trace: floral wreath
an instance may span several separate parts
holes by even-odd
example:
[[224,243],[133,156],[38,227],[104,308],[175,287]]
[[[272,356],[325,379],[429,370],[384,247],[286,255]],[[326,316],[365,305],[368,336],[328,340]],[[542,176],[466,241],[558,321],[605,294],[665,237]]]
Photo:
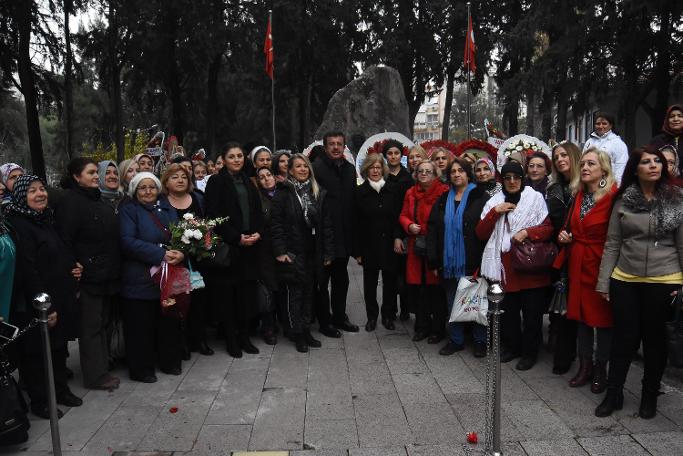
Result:
[[498,165],[500,169],[512,154],[518,153],[526,159],[531,155],[538,152],[543,153],[550,159],[551,157],[551,152],[550,148],[546,143],[539,139],[528,135],[520,134],[507,139],[498,150]]
[[436,149],[442,148],[449,151],[454,156],[458,156],[457,152],[456,154],[457,146],[449,141],[439,140],[431,140],[421,143],[420,145],[425,151],[430,158],[432,154]]
[[470,139],[460,143],[456,146],[455,155],[460,156],[464,154],[473,149],[482,151],[488,154],[491,160],[495,163],[497,158],[497,153],[498,151],[496,147],[489,143],[481,140],[475,139]]
[[[389,139],[385,139],[376,142],[368,148],[366,156],[371,154],[376,153],[382,154],[385,144],[391,140]],[[409,152],[409,148],[403,144],[402,149],[402,156],[408,156]],[[395,141],[397,140],[392,140]],[[399,142],[401,141],[396,141]]]

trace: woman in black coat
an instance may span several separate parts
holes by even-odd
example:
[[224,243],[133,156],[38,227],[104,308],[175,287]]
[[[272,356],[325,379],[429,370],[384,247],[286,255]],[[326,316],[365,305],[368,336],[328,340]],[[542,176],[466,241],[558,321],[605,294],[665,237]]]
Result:
[[399,260],[398,255],[402,250],[402,231],[397,221],[402,208],[403,192],[400,186],[384,181],[388,173],[388,168],[381,154],[369,154],[361,168],[361,176],[365,179],[364,183],[355,189],[354,200],[355,224],[353,255],[363,268],[363,286],[367,318],[366,331],[373,331],[376,327],[379,310],[377,299],[377,288],[380,270],[382,273],[383,283],[381,317],[382,324],[386,329],[395,330],[394,322],[397,305],[397,283],[395,279],[398,272]]
[[[75,308],[77,281],[81,276],[82,269],[53,226],[52,212],[48,205],[48,196],[43,181],[35,175],[21,175],[16,182],[11,201],[6,208],[7,221],[16,247],[17,257],[10,320],[18,326],[25,327],[37,315],[32,306],[32,300],[39,293],[50,294],[52,304],[48,321],[51,345],[57,403],[70,407],[82,405],[82,400],[73,394],[68,387],[66,370],[67,342],[75,336]],[[34,414],[45,419],[49,418],[47,404],[47,388],[42,353],[41,333],[34,329],[25,334],[18,342],[19,372],[31,402],[31,409]]]
[[279,184],[278,190],[272,202],[272,243],[279,280],[286,289],[287,299],[286,305],[288,330],[295,342],[297,351],[306,353],[309,347],[320,347],[322,343],[312,337],[309,326],[312,315],[312,302],[315,286],[322,282],[324,274],[323,269],[331,264],[334,257],[334,248],[332,224],[326,204],[326,191],[318,186],[309,159],[301,154],[294,154],[288,163],[289,171],[289,180]]
[[57,230],[83,268],[83,274],[80,282],[78,303],[80,315],[79,324],[79,354],[85,388],[109,390],[119,387],[119,379],[109,373],[109,341],[107,333],[110,322],[111,310],[114,298],[119,291],[120,279],[120,239],[118,218],[111,205],[102,200],[97,165],[92,159],[81,157],[70,160],[62,185],[67,191],[55,213]]
[[[456,156],[447,168],[450,187],[450,191],[443,194],[434,204],[428,221],[427,240],[428,265],[432,273],[438,273],[442,279],[442,284],[445,290],[450,314],[457,290],[460,278],[473,275],[480,267],[481,259],[485,244],[476,235],[475,230],[485,203],[489,197],[483,186],[474,186],[474,177],[470,163]],[[449,342],[438,352],[442,355],[450,355],[464,348],[464,324],[457,323],[449,323]],[[472,334],[474,341],[474,356],[479,357],[486,356],[486,327],[477,323],[473,323]],[[451,241],[457,251],[464,247],[463,264],[445,255],[444,248]],[[453,221],[452,230],[460,230],[462,234],[462,245],[458,245],[458,236],[449,233],[448,221]],[[463,200],[465,205],[463,210],[459,210]]]
[[229,143],[223,150],[222,156],[224,167],[208,181],[205,192],[206,216],[210,218],[229,217],[227,221],[217,226],[215,231],[232,249],[231,265],[226,268],[215,268],[207,271],[206,278],[211,300],[215,303],[224,302],[224,327],[226,334],[228,353],[233,357],[238,358],[242,356],[242,351],[252,354],[260,353],[249,339],[248,324],[249,318],[254,316],[253,306],[259,267],[256,245],[260,240],[263,227],[263,217],[259,194],[253,183],[243,172],[245,159],[242,147],[236,143]]

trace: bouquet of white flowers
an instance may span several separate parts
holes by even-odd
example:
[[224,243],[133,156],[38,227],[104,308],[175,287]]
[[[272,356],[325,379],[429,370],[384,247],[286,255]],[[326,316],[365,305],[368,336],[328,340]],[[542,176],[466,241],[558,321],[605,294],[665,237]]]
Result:
[[229,218],[203,219],[197,218],[191,213],[186,213],[180,221],[170,224],[171,239],[169,243],[169,249],[182,251],[187,255],[195,259],[200,260],[211,256],[214,249],[221,241],[219,236],[214,233],[214,228],[225,221]]

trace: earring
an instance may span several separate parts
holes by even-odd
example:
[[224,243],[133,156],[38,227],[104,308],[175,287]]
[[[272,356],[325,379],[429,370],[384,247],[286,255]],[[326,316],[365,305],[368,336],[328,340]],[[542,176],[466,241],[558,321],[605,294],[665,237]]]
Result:
[[599,181],[599,187],[601,188],[605,188],[607,184],[607,183],[604,177]]

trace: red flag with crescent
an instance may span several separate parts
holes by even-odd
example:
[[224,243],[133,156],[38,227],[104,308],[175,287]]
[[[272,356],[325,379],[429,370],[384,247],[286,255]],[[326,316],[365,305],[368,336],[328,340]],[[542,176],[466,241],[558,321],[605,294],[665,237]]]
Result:
[[476,49],[473,30],[471,15],[468,19],[468,27],[466,39],[465,43],[464,58],[464,65],[466,70],[471,70],[472,72],[476,72],[476,64],[475,57]]
[[267,29],[264,46],[265,62],[265,70],[272,81],[274,74],[274,52],[272,36],[271,22],[271,18],[269,17]]

